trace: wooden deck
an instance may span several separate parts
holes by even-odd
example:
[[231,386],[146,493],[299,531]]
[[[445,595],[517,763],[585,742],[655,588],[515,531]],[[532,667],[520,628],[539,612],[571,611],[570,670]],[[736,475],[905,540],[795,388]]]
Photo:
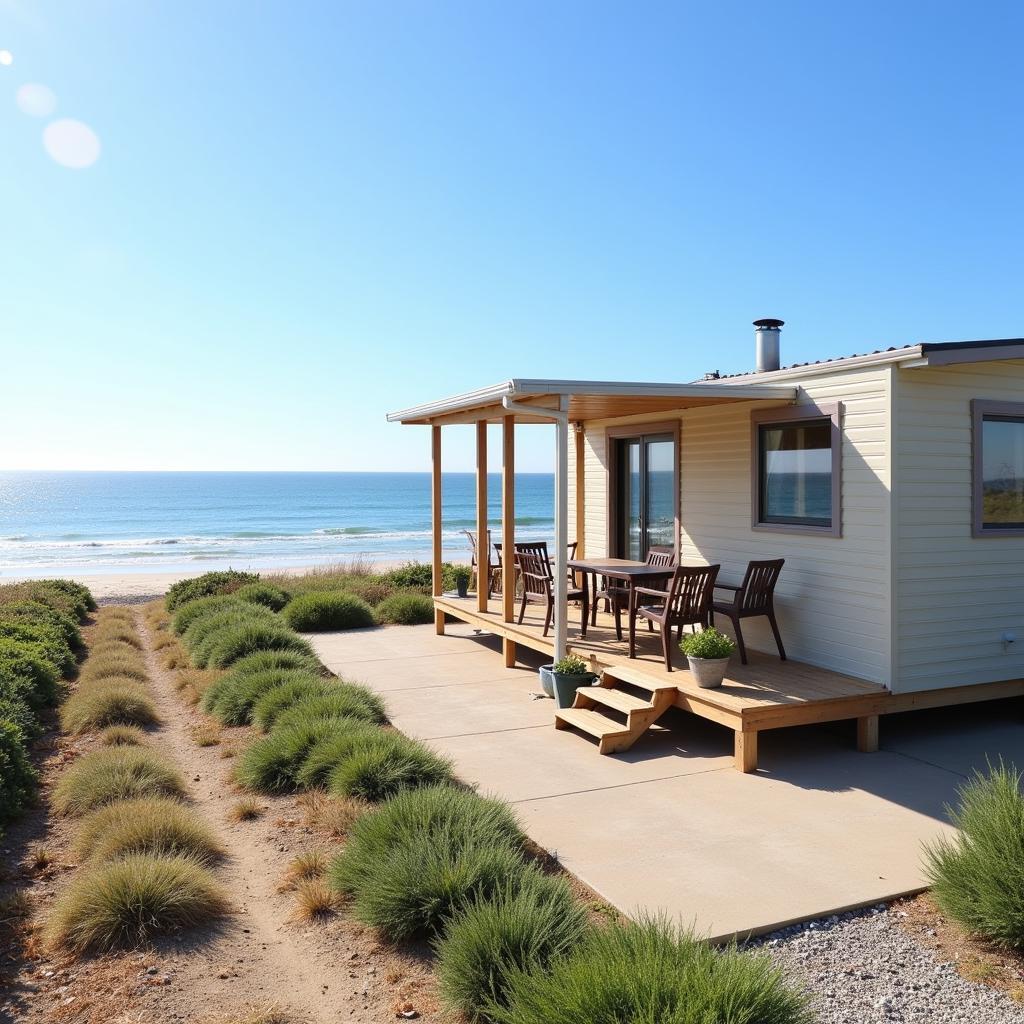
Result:
[[[612,617],[601,612],[585,639],[580,636],[579,607],[570,607],[568,651],[587,659],[601,678],[602,693],[595,687],[582,691],[575,708],[558,713],[557,727],[576,727],[598,738],[602,754],[626,749],[669,707],[678,707],[732,729],[735,735],[735,765],[744,773],[757,769],[757,732],[766,729],[856,719],[858,748],[866,753],[877,749],[879,716],[893,712],[1024,695],[1024,680],[894,695],[882,686],[819,667],[751,650],[748,666],[735,657],[721,689],[700,689],[688,670],[684,656],[676,650],[671,673],[666,670],[657,636],[640,627],[637,633],[637,658],[629,659],[625,641],[616,640]],[[543,637],[543,617],[537,605],[528,606],[523,624],[504,622],[501,598],[489,600],[486,612],[478,609],[476,595],[464,599],[449,594],[434,598],[438,631],[442,633],[445,614],[503,638],[506,665],[514,665],[517,644],[550,656],[554,652],[553,636]]]

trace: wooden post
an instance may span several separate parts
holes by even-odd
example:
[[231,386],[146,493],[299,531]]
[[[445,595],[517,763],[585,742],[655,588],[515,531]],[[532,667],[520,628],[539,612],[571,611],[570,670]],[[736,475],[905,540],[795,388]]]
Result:
[[585,541],[585,435],[582,423],[576,423],[574,433],[575,477],[575,539],[577,543],[577,558],[586,558]]
[[[442,572],[442,495],[441,472],[441,425],[434,424],[431,428],[432,452],[432,590],[435,598],[443,593]],[[435,630],[438,635],[444,635],[444,613],[435,608]]]
[[862,752],[877,752],[879,748],[879,715],[861,717],[857,718],[857,749]]
[[487,451],[487,423],[485,419],[476,423],[477,478],[476,483],[477,518],[477,590],[478,610],[484,612],[488,610],[490,557],[490,545],[488,540]]
[[[502,593],[503,621],[510,622],[514,621],[515,605],[515,478],[515,422],[514,413],[504,416],[503,423],[502,504]],[[511,668],[515,665],[516,642],[506,637],[503,642],[505,666]]]
[[734,765],[736,769],[744,773],[756,772],[758,759],[757,744],[758,735],[756,731],[746,731],[737,729],[735,733],[734,758]]

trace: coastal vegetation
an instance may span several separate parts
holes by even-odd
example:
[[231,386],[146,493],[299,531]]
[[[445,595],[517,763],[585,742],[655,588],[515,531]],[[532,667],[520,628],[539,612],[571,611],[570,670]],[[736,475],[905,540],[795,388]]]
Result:
[[284,609],[284,618],[292,628],[305,632],[318,632],[370,627],[376,624],[373,608],[364,600],[355,594],[343,591],[328,591],[303,594],[294,597]]

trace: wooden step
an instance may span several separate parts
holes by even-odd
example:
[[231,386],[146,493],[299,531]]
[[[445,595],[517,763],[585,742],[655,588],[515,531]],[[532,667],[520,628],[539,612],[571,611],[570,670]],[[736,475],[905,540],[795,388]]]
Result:
[[654,711],[653,703],[621,690],[606,687],[593,686],[578,689],[576,697],[598,704],[603,705],[625,714],[635,711]]
[[577,728],[599,739],[615,736],[628,735],[628,730],[621,724],[606,717],[595,710],[578,708],[569,708],[556,710],[556,728],[560,723]]
[[615,665],[604,669],[601,682],[602,687],[614,686],[616,682],[623,682],[640,689],[647,690],[653,694],[665,691],[676,691],[677,687],[674,683],[660,681],[642,670],[636,669],[628,665]]

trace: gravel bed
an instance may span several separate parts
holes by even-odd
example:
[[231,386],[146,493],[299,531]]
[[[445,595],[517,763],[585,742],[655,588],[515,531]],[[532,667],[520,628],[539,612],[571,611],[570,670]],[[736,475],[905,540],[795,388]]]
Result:
[[821,1024],[889,1024],[906,1021],[939,1024],[1024,1024],[1024,1008],[1001,991],[962,979],[952,964],[939,960],[932,951],[918,944],[899,924],[899,910],[878,906],[790,927],[752,940],[746,948],[764,948],[789,977],[808,986]]
[[161,594],[143,595],[137,594],[119,596],[113,595],[96,598],[96,603],[98,607],[113,605],[142,605],[165,595]]

